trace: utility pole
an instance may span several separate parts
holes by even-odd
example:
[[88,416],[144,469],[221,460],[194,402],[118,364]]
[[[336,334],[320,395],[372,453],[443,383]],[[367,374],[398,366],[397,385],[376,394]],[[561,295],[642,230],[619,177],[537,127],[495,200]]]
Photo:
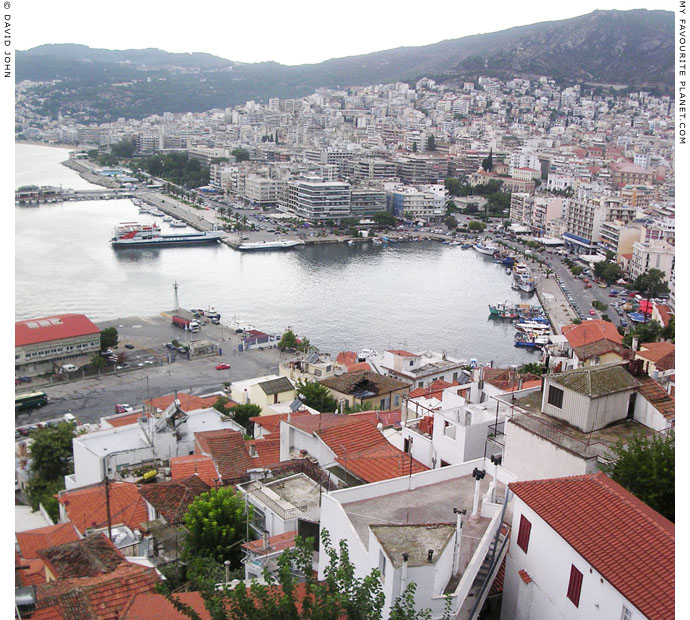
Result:
[[112,542],[112,527],[111,516],[110,503],[109,480],[107,468],[107,455],[104,460],[105,478],[105,484],[106,506],[107,519],[108,533],[108,537]]

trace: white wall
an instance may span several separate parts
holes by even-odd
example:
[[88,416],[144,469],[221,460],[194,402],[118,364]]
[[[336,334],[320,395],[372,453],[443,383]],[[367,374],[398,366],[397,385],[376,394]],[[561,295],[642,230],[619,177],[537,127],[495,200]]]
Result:
[[[556,532],[519,498],[514,497],[512,531],[506,562],[501,620],[591,620],[595,618],[620,620],[624,603],[632,612],[634,619],[645,617],[630,603]],[[575,605],[566,597],[572,564],[583,574],[579,606]],[[521,514],[531,522],[531,529],[527,554],[517,546],[517,541]],[[533,581],[526,585],[518,573],[524,569]]]
[[634,420],[656,431],[661,431],[671,427],[671,423],[650,403],[640,394],[637,395],[634,411]]
[[555,444],[542,438],[536,434],[526,430],[507,419],[505,427],[506,433],[503,466],[509,471],[514,473],[519,480],[528,480],[577,475],[598,471],[595,459],[587,460],[563,449]]

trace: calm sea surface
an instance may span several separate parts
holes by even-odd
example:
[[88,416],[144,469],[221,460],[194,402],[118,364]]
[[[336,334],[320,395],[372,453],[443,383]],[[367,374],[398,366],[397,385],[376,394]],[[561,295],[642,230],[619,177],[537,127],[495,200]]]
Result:
[[[518,364],[537,359],[531,352],[513,347],[513,326],[488,319],[488,303],[527,301],[528,297],[510,289],[511,280],[502,267],[475,252],[433,242],[399,243],[388,248],[340,244],[306,248],[285,252],[239,253],[226,246],[113,251],[108,242],[115,226],[122,221],[144,221],[130,200],[66,202],[36,207],[15,207],[16,237],[16,319],[24,319],[68,312],[84,313],[95,321],[120,317],[153,315],[174,307],[173,283],[177,280],[180,305],[185,308],[214,306],[228,323],[235,317],[268,332],[279,333],[289,326],[324,351],[400,348],[416,351],[430,349],[501,365]],[[65,149],[20,144],[16,146],[16,185],[56,185],[76,189],[95,187],[59,163],[68,157]]]

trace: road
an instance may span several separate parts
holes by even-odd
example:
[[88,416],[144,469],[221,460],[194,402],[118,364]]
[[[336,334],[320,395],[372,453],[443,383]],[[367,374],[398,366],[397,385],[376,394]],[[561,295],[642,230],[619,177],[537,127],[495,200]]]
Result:
[[[125,353],[132,368],[112,374],[74,380],[53,385],[23,384],[22,388],[39,389],[48,394],[49,404],[39,409],[28,410],[16,414],[15,426],[19,427],[60,417],[66,413],[71,413],[82,423],[97,423],[101,417],[114,414],[114,404],[125,403],[138,407],[147,399],[169,394],[176,390],[201,394],[222,390],[224,383],[277,373],[280,359],[290,357],[274,349],[237,352],[238,337],[228,326],[205,325],[199,335],[217,343],[222,348],[222,355],[190,360],[178,355],[173,363],[166,362],[169,351],[163,344],[177,337],[182,343],[186,333],[171,325],[168,318],[156,317],[118,319],[99,324],[100,328],[115,326],[118,330],[121,346],[116,351]],[[166,359],[161,365],[147,365],[144,361],[157,358]],[[232,365],[229,370],[216,370],[215,365],[222,361]],[[135,348],[131,350],[124,349],[124,343],[134,344]],[[138,363],[146,364],[139,368]]]

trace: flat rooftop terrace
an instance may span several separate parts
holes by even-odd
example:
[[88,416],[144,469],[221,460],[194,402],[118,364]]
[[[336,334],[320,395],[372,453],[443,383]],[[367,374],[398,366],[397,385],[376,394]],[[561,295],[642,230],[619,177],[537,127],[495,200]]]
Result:
[[542,437],[584,458],[601,457],[608,460],[611,456],[609,448],[613,446],[619,440],[627,441],[637,434],[641,433],[650,435],[655,434],[653,430],[632,420],[623,420],[592,432],[586,433],[563,421],[544,414],[541,410],[543,391],[536,390],[522,395],[518,394],[513,403],[509,394],[498,399],[519,409],[509,420],[513,423]]
[[[364,544],[368,549],[369,535],[369,526],[428,526],[436,531],[438,524],[451,524],[455,527],[456,519],[453,508],[466,509],[467,513],[463,518],[459,570],[453,583],[457,584],[474,554],[490,524],[490,518],[481,518],[477,521],[470,521],[474,496],[475,480],[470,474],[461,477],[382,496],[341,504]],[[404,551],[412,554],[421,547],[425,552],[431,534],[426,527],[399,527],[394,538],[388,536],[385,545],[392,559],[398,559]],[[488,470],[480,485],[480,510],[482,496],[486,493],[493,478]],[[497,486],[497,497],[505,497],[505,485],[499,482]],[[509,523],[513,517],[509,506],[506,510],[505,521]]]

